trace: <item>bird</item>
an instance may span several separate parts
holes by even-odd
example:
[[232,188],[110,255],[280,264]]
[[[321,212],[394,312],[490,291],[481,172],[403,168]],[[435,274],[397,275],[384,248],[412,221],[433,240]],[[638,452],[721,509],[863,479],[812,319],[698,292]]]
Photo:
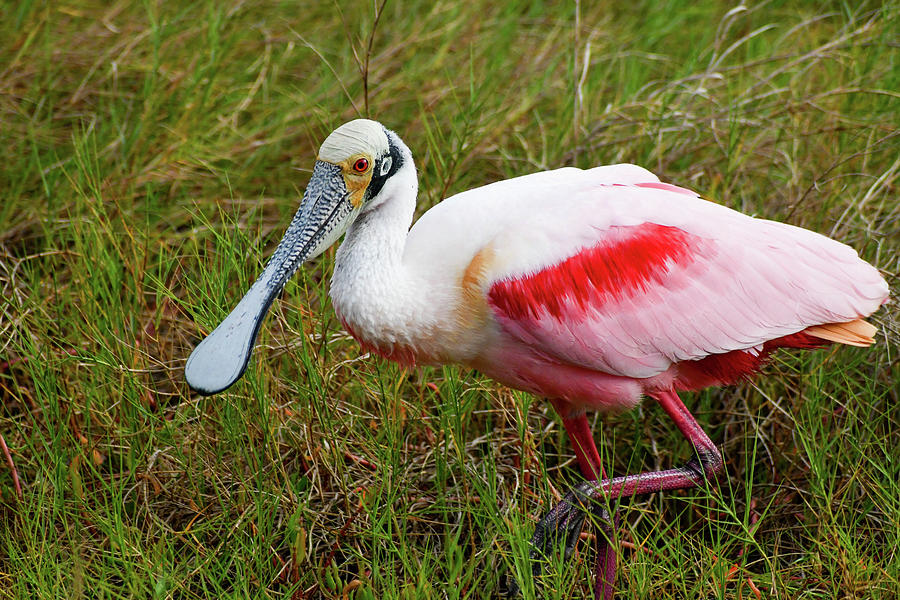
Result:
[[[878,330],[865,319],[889,299],[888,285],[879,272],[847,245],[800,227],[745,215],[660,178],[640,166],[620,164],[584,169],[565,167],[502,180],[456,194],[434,205],[412,225],[419,182],[412,153],[399,136],[377,121],[357,118],[338,127],[322,142],[302,202],[261,275],[222,322],[194,349],[184,367],[188,385],[203,396],[220,392],[238,380],[247,368],[256,338],[269,307],[298,268],[344,237],[335,255],[329,298],[344,328],[367,351],[403,365],[457,364],[474,369],[505,385],[549,400],[561,419],[585,482],[576,486],[538,524],[531,544],[534,561],[562,536],[569,554],[587,512],[600,513],[612,529],[615,520],[602,509],[611,500],[703,485],[723,469],[722,455],[677,394],[736,383],[757,373],[778,348],[812,349],[832,344],[869,346]],[[694,454],[683,467],[607,479],[586,417],[589,412],[612,414],[634,409],[645,398],[654,399],[692,445]],[[615,590],[616,552],[608,541],[600,544],[594,583],[595,598],[610,600]]]

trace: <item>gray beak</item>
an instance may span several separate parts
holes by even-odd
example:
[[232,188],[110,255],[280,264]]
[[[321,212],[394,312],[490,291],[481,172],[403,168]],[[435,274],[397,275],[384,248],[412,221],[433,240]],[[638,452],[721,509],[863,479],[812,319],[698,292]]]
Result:
[[301,264],[319,255],[340,237],[355,215],[339,166],[318,160],[300,206],[278,247],[262,273],[231,312],[210,335],[203,340],[192,352],[185,367],[185,377],[190,387],[203,395],[215,394],[229,387],[241,377],[247,367],[259,329],[272,303]]

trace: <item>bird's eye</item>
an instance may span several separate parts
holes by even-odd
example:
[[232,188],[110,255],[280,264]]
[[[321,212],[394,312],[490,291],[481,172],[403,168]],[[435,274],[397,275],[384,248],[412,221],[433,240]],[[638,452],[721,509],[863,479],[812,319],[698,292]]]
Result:
[[359,158],[354,162],[353,167],[354,171],[358,173],[363,173],[367,171],[369,167],[369,161],[365,158]]

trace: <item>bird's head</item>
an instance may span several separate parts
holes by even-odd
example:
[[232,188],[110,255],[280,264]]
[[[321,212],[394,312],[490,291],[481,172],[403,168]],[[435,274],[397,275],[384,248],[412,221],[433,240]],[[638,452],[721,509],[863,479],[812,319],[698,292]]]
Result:
[[321,146],[317,163],[325,163],[334,172],[335,167],[339,169],[351,204],[356,209],[362,210],[369,206],[378,204],[386,194],[382,194],[386,184],[402,167],[411,162],[411,154],[397,135],[377,122],[365,119],[358,119],[349,122],[338,128],[327,137]]
[[391,184],[399,170],[412,164],[410,152],[397,135],[376,121],[365,119],[357,119],[344,124],[331,133],[321,145],[312,176],[304,194],[302,203],[276,253],[289,248],[303,249],[291,273],[303,262],[316,257],[333,244],[346,230],[359,214],[372,209],[392,195]]
[[185,376],[190,386],[202,394],[212,394],[224,390],[240,378],[247,366],[259,328],[272,302],[301,264],[318,256],[337,241],[359,215],[378,207],[409,178],[396,175],[415,171],[410,152],[397,135],[376,121],[357,119],[340,126],[326,138],[321,147],[300,206],[278,247],[263,272],[239,303],[214,331],[195,348],[185,366]]

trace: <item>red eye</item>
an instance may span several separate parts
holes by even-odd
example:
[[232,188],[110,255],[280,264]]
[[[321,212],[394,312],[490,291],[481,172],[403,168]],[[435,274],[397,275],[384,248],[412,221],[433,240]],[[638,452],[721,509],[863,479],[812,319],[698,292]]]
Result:
[[369,166],[369,161],[365,158],[359,158],[354,162],[353,167],[354,171],[358,173],[363,173],[367,171]]

